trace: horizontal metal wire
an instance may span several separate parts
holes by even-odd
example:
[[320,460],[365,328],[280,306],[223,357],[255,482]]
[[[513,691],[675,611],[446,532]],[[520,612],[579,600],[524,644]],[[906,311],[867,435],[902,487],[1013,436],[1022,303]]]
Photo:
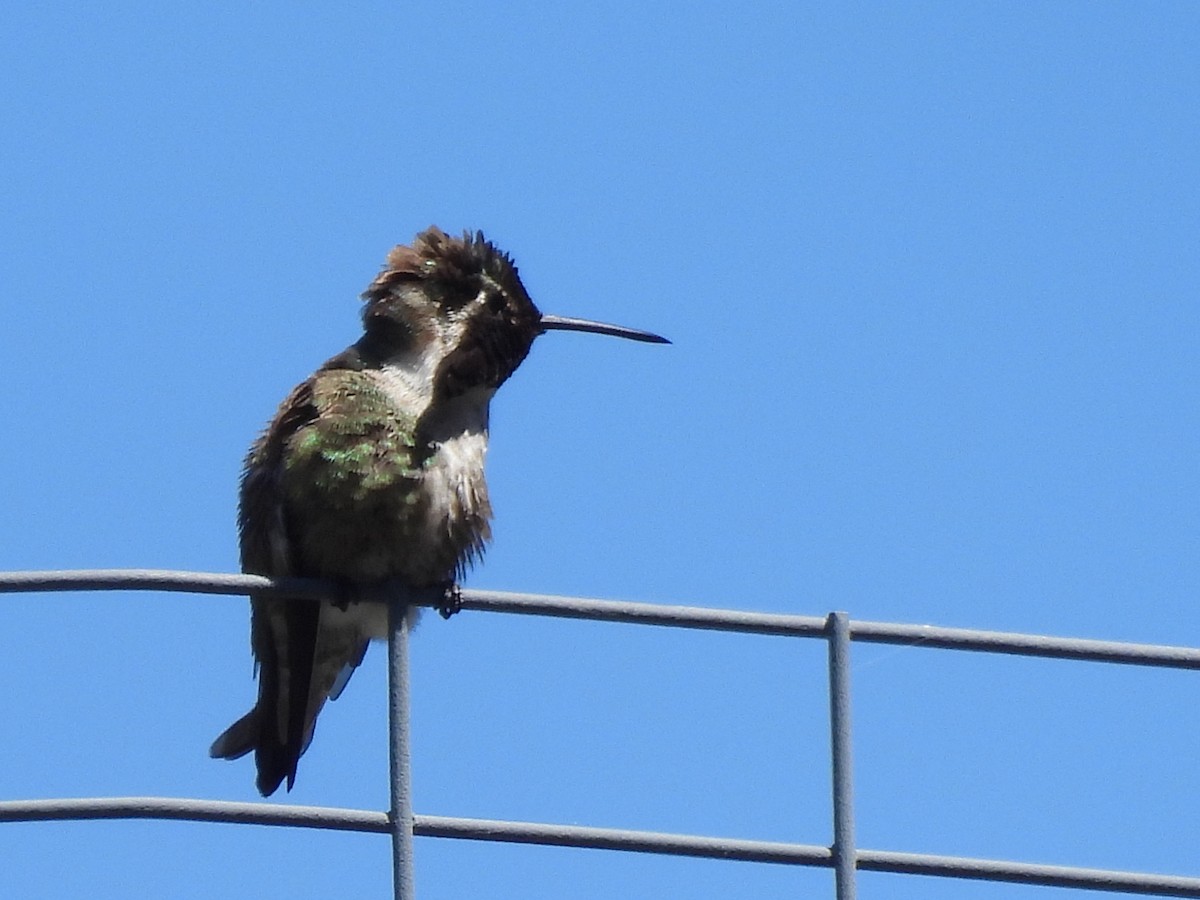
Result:
[[1044,865],[983,859],[867,850],[858,850],[858,870],[1005,882],[1169,897],[1200,898],[1200,878],[1193,877],[1147,874],[1123,871]]
[[[661,605],[545,595],[476,590],[461,591],[463,609],[746,633],[828,638],[826,619],[822,617],[682,606]],[[1185,669],[1200,669],[1200,648],[1055,637],[1041,635],[919,625],[850,620],[850,637],[855,641]],[[119,590],[155,590],[240,595],[256,592],[281,596],[328,597],[333,587],[321,581],[309,579],[271,579],[260,576],[163,570],[112,569],[100,570],[0,572],[0,592],[28,592]],[[417,605],[434,606],[443,599],[440,591],[431,590],[413,598]],[[368,596],[381,600],[388,596],[386,585]]]
[[84,570],[10,571],[0,573],[0,593],[13,592],[100,591],[116,590],[123,591],[147,590],[176,591],[208,594],[245,595],[252,591],[268,593],[285,593],[290,596],[317,598],[330,595],[330,586],[322,581],[311,579],[272,579],[254,575],[151,569],[90,569]]
[[79,798],[0,801],[0,822],[93,820],[98,819],[157,819],[301,827],[342,831],[387,833],[390,829],[387,813],[338,808],[155,797],[117,797],[113,798]]
[[821,846],[679,834],[539,823],[428,816],[417,815],[416,833],[421,836],[650,853],[665,855],[829,867],[833,863],[830,848]]
[[[834,861],[830,848],[812,845],[553,824],[416,815],[414,831],[419,836],[570,847],[830,868]],[[387,813],[349,809],[145,797],[0,801],[0,822],[102,819],[161,819],[302,827],[387,834],[390,829]],[[857,853],[858,870],[1075,888],[1158,896],[1200,898],[1200,878],[1139,873],[860,849]]]

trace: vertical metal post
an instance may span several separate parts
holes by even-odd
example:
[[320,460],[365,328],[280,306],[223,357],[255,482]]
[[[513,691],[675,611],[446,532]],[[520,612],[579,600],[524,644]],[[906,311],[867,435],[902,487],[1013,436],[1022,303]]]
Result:
[[389,597],[388,682],[388,706],[390,749],[390,817],[393,859],[393,883],[395,900],[414,900],[415,892],[413,869],[413,812],[412,807],[409,733],[410,723],[409,674],[409,595],[403,591],[396,591]]
[[837,900],[856,900],[856,851],[854,827],[850,678],[850,632],[848,614],[834,611],[827,618],[829,653],[830,705],[832,750],[832,782],[834,841],[832,848],[835,872]]

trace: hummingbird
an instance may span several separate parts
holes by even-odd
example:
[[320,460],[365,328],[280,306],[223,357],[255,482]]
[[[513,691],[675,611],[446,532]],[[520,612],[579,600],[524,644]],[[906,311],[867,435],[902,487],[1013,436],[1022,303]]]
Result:
[[608,324],[541,313],[525,289],[513,260],[477,231],[458,238],[432,226],[391,251],[382,270],[363,294],[363,336],[292,390],[247,454],[241,479],[238,520],[242,571],[265,576],[322,578],[344,589],[324,600],[251,595],[251,641],[258,684],[257,703],[212,743],[210,756],[235,760],[254,750],[259,793],[269,797],[285,779],[289,792],[294,785],[298,761],[312,741],[316,719],[327,699],[337,699],[372,640],[387,636],[387,604],[353,599],[365,586],[395,579],[413,589],[442,588],[448,591],[481,556],[490,538],[491,507],[484,475],[490,399],[523,361],[537,336],[556,330],[593,332],[647,342],[670,343],[656,334]]

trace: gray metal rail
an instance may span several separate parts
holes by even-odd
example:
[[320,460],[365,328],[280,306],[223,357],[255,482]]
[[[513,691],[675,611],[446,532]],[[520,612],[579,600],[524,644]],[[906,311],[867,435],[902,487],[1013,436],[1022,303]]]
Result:
[[[395,895],[399,900],[414,900],[412,836],[420,836],[578,847],[833,868],[837,900],[855,900],[855,872],[863,870],[1097,890],[1143,895],[1200,898],[1200,878],[862,849],[855,846],[851,723],[850,644],[855,641],[1184,669],[1200,669],[1200,649],[852,620],[844,613],[832,613],[827,618],[484,591],[462,591],[462,609],[824,639],[829,645],[829,665],[833,815],[833,843],[826,846],[547,824],[413,815],[409,759],[408,633],[406,611],[409,605],[434,605],[438,597],[410,595],[397,585],[379,587],[377,599],[389,603],[389,723],[391,775],[389,812],[166,798],[102,798],[0,801],[0,821],[152,818],[389,833],[392,839]],[[83,570],[67,572],[0,572],[0,593],[111,590],[152,590],[241,595],[252,591],[286,596],[327,597],[330,586],[313,580],[159,570]]]

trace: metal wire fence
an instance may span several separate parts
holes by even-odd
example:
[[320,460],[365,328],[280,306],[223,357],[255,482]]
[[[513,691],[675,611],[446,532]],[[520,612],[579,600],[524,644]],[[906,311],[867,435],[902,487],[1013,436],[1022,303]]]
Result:
[[[389,668],[390,808],[388,812],[332,808],[167,798],[97,798],[0,801],[0,822],[96,819],[166,819],[285,826],[391,834],[396,900],[413,900],[413,835],[421,836],[626,851],[830,868],[834,870],[837,900],[855,900],[857,871],[874,871],[1107,891],[1139,895],[1200,898],[1200,878],[865,849],[855,843],[850,680],[851,644],[856,641],[1182,669],[1200,669],[1200,649],[854,620],[841,611],[818,617],[484,591],[462,591],[462,609],[821,639],[827,641],[831,729],[833,840],[830,846],[525,822],[415,815],[410,804],[408,638],[405,611],[409,605],[434,606],[442,599],[440,592],[413,593],[396,586],[381,586],[376,600],[390,604]],[[280,596],[323,597],[330,586],[313,580],[158,570],[80,570],[74,571],[0,573],[0,593],[102,590],[150,590],[225,594],[272,593]]]

